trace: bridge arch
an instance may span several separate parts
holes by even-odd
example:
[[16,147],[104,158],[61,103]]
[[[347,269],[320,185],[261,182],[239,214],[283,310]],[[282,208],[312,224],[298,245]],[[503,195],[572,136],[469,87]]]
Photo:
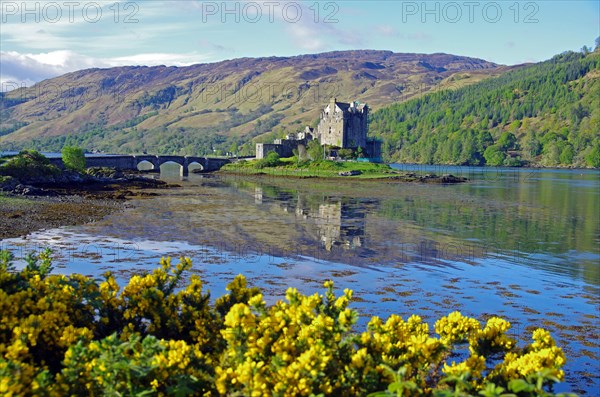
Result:
[[140,171],[148,171],[155,170],[155,166],[154,163],[144,159],[137,163],[137,164],[136,168]]
[[199,162],[195,161],[193,161],[188,164],[188,172],[192,172],[195,170],[197,170],[204,171],[205,169],[204,165]]
[[180,163],[176,161],[170,160],[165,160],[167,161],[160,162],[159,168],[160,168],[161,173],[165,173],[168,172],[167,169],[174,166],[178,166],[179,168],[179,176],[183,176],[187,174],[187,166]]
[[151,155],[137,155],[133,156],[132,155],[134,168],[140,170],[154,170],[158,171],[159,165],[157,160],[157,156]]

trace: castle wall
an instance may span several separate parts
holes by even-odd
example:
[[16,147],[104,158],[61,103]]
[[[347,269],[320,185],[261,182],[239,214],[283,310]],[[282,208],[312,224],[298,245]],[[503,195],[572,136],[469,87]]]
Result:
[[[325,145],[337,147],[355,149],[361,146],[368,157],[380,157],[381,149],[380,144],[367,142],[368,116],[369,108],[365,105],[360,105],[355,102],[347,103],[338,102],[333,97],[331,101],[321,113],[321,118],[316,131],[316,137],[321,145]],[[308,126],[304,133],[288,135],[287,139],[276,139],[273,144],[265,144],[261,143],[256,145],[256,159],[264,158],[271,150],[277,153],[282,157],[293,157],[293,152],[300,144],[304,145],[313,138],[312,131]]]
[[273,151],[273,152],[277,153],[280,157],[289,157],[293,156],[293,151],[294,147],[286,144],[274,144],[256,143],[256,158],[261,159],[267,156],[269,152]]
[[348,117],[346,134],[345,143],[345,147],[354,148],[359,147],[365,148],[367,144],[366,132],[367,130],[367,114],[368,110],[366,108],[361,111],[356,109],[355,113],[349,113]]
[[382,155],[382,142],[378,140],[369,140],[371,141],[367,141],[365,148],[365,153],[366,157],[373,159],[381,159]]
[[321,116],[321,120],[318,126],[318,135],[320,138],[320,145],[326,145],[344,147],[345,144],[344,139],[344,128],[345,124],[343,114],[342,112],[335,113],[333,110],[328,113],[323,112]]

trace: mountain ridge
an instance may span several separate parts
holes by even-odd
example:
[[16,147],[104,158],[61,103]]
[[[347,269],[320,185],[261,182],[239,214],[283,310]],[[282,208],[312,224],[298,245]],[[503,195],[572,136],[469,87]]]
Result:
[[0,99],[0,146],[15,149],[31,145],[43,150],[56,149],[66,143],[76,144],[91,150],[137,152],[146,150],[178,154],[205,154],[217,150],[226,151],[237,146],[240,151],[251,152],[250,141],[259,135],[263,141],[282,135],[285,131],[302,129],[305,124],[313,124],[324,104],[333,96],[347,100],[359,100],[375,107],[397,102],[435,90],[453,86],[447,80],[458,72],[467,74],[460,84],[469,84],[512,68],[479,59],[442,53],[430,54],[397,53],[385,50],[350,50],[282,57],[240,58],[183,67],[168,66],[134,66],[84,69],[41,82],[29,88],[4,93]]

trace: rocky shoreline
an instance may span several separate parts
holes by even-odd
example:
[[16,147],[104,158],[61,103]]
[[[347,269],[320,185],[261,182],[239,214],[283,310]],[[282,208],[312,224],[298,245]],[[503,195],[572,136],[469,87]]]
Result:
[[[323,176],[317,175],[312,175],[308,172],[304,175],[295,175],[290,172],[282,172],[281,174],[264,172],[238,172],[227,170],[221,170],[214,173],[218,175],[233,175],[242,177],[259,177],[297,179],[306,179],[337,180],[343,179],[362,182],[385,182],[389,183],[406,182],[412,182],[430,184],[456,184],[468,182],[468,178],[457,176],[450,174],[439,175],[433,174],[418,175],[414,173],[388,172],[385,176],[378,176],[370,177],[366,176],[360,171],[342,171],[332,175]],[[351,178],[351,177],[362,175],[360,178]]]
[[440,176],[433,174],[418,175],[414,173],[409,173],[404,175],[396,176],[387,178],[393,181],[414,182],[426,183],[449,184],[454,184],[467,182],[468,178],[457,176],[450,174],[445,174]]
[[70,171],[62,171],[60,174],[22,180],[6,176],[0,183],[0,209],[3,215],[0,219],[0,239],[24,236],[36,230],[89,223],[126,208],[126,199],[157,196],[156,193],[144,191],[146,189],[158,189],[171,187],[166,182],[142,176],[138,173],[126,173],[109,169],[89,169],[86,174]]
[[130,196],[153,195],[145,192],[133,191],[137,189],[152,188],[156,189],[169,187],[166,182],[156,179],[152,179],[135,172],[126,172],[105,168],[89,168],[85,174],[73,171],[65,170],[56,175],[23,178],[5,177],[0,182],[0,191],[11,195],[28,196],[60,196],[77,194],[85,197],[122,199]]
[[122,201],[95,199],[88,199],[78,196],[43,197],[33,196],[26,198],[0,198],[0,205],[3,215],[0,219],[0,239],[22,237],[38,230],[77,225],[91,222],[101,219],[110,214],[125,208],[126,204]]

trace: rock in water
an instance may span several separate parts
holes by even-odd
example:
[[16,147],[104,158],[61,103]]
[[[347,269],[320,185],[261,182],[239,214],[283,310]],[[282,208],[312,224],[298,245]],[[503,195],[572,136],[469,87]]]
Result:
[[353,170],[349,171],[343,171],[338,173],[339,176],[353,176],[362,174],[362,172],[357,170]]

